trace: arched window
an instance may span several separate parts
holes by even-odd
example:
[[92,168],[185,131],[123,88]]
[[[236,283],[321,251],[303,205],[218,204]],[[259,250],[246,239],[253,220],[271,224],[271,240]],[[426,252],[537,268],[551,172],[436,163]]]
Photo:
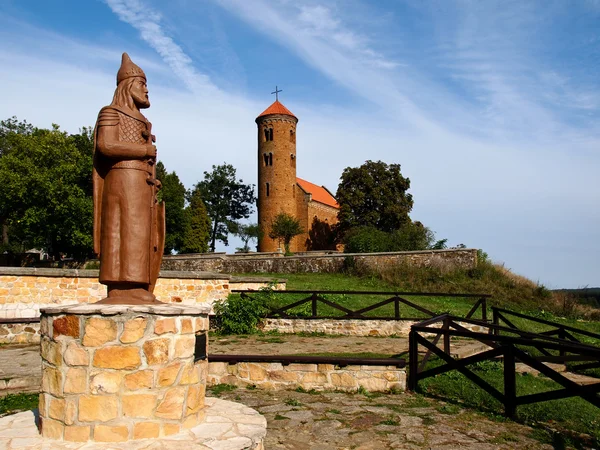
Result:
[[290,163],[291,167],[295,168],[296,166],[296,157],[293,153],[291,154],[290,155]]
[[269,135],[268,139],[269,141],[273,141],[273,128],[269,128]]
[[270,183],[267,182],[266,185],[266,196],[268,197],[270,193]]
[[268,158],[268,165],[271,166],[273,165],[273,154],[271,153],[269,153]]
[[292,130],[290,130],[290,142],[295,143],[295,132],[292,128]]
[[268,141],[269,139],[269,130],[268,128],[264,128],[264,141]]
[[267,153],[264,153],[263,156],[264,161],[264,165],[267,166],[269,162],[269,157]]

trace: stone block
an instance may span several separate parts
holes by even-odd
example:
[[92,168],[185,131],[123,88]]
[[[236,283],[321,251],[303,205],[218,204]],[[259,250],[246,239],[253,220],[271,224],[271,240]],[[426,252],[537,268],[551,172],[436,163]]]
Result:
[[123,331],[120,337],[120,341],[123,343],[132,343],[136,342],[144,336],[146,330],[147,324],[147,320],[141,317],[126,321],[123,326]]
[[326,384],[328,381],[327,374],[322,372],[311,372],[303,374],[301,382],[305,383],[316,384]]
[[182,374],[180,380],[180,385],[193,384],[200,382],[200,373],[201,368],[192,362],[186,365],[182,370]]
[[212,375],[224,375],[228,373],[227,369],[228,363],[224,362],[209,362],[208,367],[208,373]]
[[171,388],[167,390],[163,398],[160,402],[156,410],[155,415],[157,417],[167,419],[181,419],[183,411],[183,404],[185,396],[185,388],[181,387],[177,387],[175,388]]
[[195,345],[195,336],[191,335],[192,336],[184,336],[176,338],[175,347],[175,358],[186,358],[190,357],[194,355]]
[[59,420],[60,421],[64,421],[65,413],[65,400],[61,398],[56,398],[50,397],[48,412],[48,416],[53,419]]
[[64,426],[61,422],[54,420],[46,418],[42,418],[41,424],[42,428],[42,436],[49,439],[62,440],[64,431]]
[[82,342],[84,346],[93,347],[97,347],[115,340],[117,335],[117,325],[114,320],[108,319],[96,318],[92,317],[85,321],[84,334]]
[[63,396],[62,385],[62,379],[63,381],[62,373],[57,369],[53,368],[49,366],[43,366],[42,371],[42,391],[49,393],[55,396]]
[[335,368],[336,367],[332,364],[318,364],[318,371],[321,372],[330,372],[334,370]]
[[290,372],[281,370],[283,371],[272,371],[268,373],[269,377],[267,377],[273,381],[286,382],[294,382],[298,381],[298,372]]
[[87,442],[90,438],[90,426],[77,426],[73,425],[71,426],[66,426],[64,430],[64,440],[72,442]]
[[141,359],[139,349],[136,347],[110,346],[109,347],[101,348],[95,351],[93,361],[93,366],[98,368],[121,369],[127,369],[132,370],[138,368],[141,364]]
[[356,379],[348,373],[343,372],[339,373],[332,373],[330,376],[331,382],[334,387],[347,388],[357,388],[358,386]]
[[68,394],[84,393],[87,389],[88,378],[86,369],[82,368],[70,367],[66,374],[64,388],[64,392]]
[[136,390],[148,388],[153,388],[153,380],[154,372],[151,370],[143,370],[136,372],[132,373],[125,376],[125,387],[129,390]]
[[183,318],[185,319],[181,319],[181,334],[187,334],[194,333],[194,328],[193,324],[192,319],[188,318]]
[[178,424],[166,423],[162,423],[162,431],[161,436],[168,436],[172,435],[177,434],[181,431],[181,426]]
[[120,372],[110,372],[102,372],[92,375],[90,381],[90,392],[93,394],[110,394],[119,392],[123,376]]
[[133,433],[133,439],[139,439],[158,438],[160,434],[160,424],[156,422],[139,422],[134,424]]
[[47,408],[47,406],[51,398],[48,394],[42,393],[40,393],[39,396],[38,408],[39,412],[42,417],[48,417]]
[[162,364],[166,363],[169,359],[169,339],[163,338],[146,341],[143,345],[143,350],[146,357],[147,362],[149,365]]
[[174,384],[181,368],[182,364],[178,362],[169,365],[165,367],[159,369],[158,373],[157,386],[163,387],[170,386]]
[[122,396],[122,407],[123,415],[127,417],[144,418],[150,418],[157,404],[157,394],[130,394]]
[[71,397],[66,400],[65,413],[65,418],[64,420],[66,425],[70,425],[74,424],[77,417],[77,397]]
[[358,384],[362,387],[368,391],[373,392],[380,392],[384,391],[388,388],[388,384],[385,379],[377,378],[366,378],[358,380]]
[[83,395],[79,397],[78,412],[78,419],[82,422],[92,422],[99,421],[104,422],[116,418],[118,414],[118,404],[117,397],[113,396]]
[[295,363],[287,365],[287,369],[289,371],[299,371],[316,372],[317,370],[317,364],[300,364]]
[[248,363],[249,376],[250,380],[255,381],[261,381],[265,380],[267,376],[267,372],[264,367],[263,367],[258,364],[254,363],[250,363],[249,365]]
[[123,425],[119,426],[96,425],[94,428],[94,440],[98,442],[126,442],[129,438],[129,432],[128,427]]
[[167,333],[177,333],[177,328],[175,318],[169,318],[163,319],[156,320],[154,330],[155,334],[160,335]]
[[67,365],[74,366],[87,366],[89,363],[89,355],[88,350],[82,347],[75,342],[70,342],[67,346],[67,348],[64,354],[64,360]]
[[204,406],[205,390],[204,385],[196,385],[194,386],[190,386],[187,394],[186,411],[185,416],[196,413]]
[[53,341],[47,338],[41,339],[40,349],[41,357],[45,360],[51,364],[55,366],[61,366],[63,357],[62,352],[62,346],[60,342]]
[[60,336],[69,336],[77,339],[80,335],[80,330],[79,319],[77,316],[69,315],[57,318],[54,318],[52,322],[53,330],[53,338],[55,339]]

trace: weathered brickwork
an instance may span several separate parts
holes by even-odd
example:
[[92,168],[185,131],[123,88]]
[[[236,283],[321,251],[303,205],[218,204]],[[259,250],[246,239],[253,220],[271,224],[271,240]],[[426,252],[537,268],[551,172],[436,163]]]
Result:
[[204,419],[204,401],[208,364],[206,360],[193,361],[196,336],[208,331],[208,308],[201,309],[175,306],[77,305],[70,307],[47,308],[42,311],[41,330],[42,381],[39,410],[42,436],[51,439],[79,442],[122,442],[134,439],[155,438],[178,433],[182,430],[194,427]]
[[222,362],[209,362],[207,382],[208,386],[224,383],[241,386],[254,385],[260,389],[271,390],[288,389],[301,387],[307,390],[340,390],[352,392],[357,390],[361,387],[371,392],[379,392],[393,390],[406,390],[406,371],[392,366],[373,366],[351,365],[341,368],[331,364],[295,364],[283,365],[279,363],[250,363],[242,362],[230,365]]
[[[298,189],[296,185],[296,126],[298,121],[296,117],[285,114],[270,114],[256,118],[258,133],[258,199],[257,203],[258,215],[258,222],[267,235],[274,218],[282,212],[296,216],[296,197]],[[266,235],[258,242],[259,251],[277,251],[278,243]],[[296,240],[292,243],[293,251],[297,251]]]
[[287,257],[271,253],[267,254],[258,253],[254,254],[232,255],[218,254],[214,255],[176,256],[164,257],[162,270],[196,271],[207,271],[221,273],[340,273],[350,265],[359,266],[372,270],[396,264],[407,264],[417,267],[423,267],[442,264],[448,266],[467,269],[477,267],[477,249],[448,249],[446,250],[436,250],[401,252],[371,253],[348,254],[333,252],[309,252]]

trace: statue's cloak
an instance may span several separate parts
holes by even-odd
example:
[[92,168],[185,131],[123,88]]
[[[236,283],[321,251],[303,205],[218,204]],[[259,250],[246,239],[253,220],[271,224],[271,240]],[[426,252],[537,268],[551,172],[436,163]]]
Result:
[[[94,131],[93,182],[94,226],[94,250],[99,256],[101,263],[100,282],[121,282],[148,283],[152,292],[160,267],[164,244],[164,204],[156,205],[155,165],[154,161],[133,159],[126,157],[107,158],[97,147],[97,137],[100,128],[104,126],[119,126],[119,139],[121,143],[143,144],[152,143],[151,124],[141,113],[123,107],[107,106],[100,111]],[[105,194],[112,199],[107,202]],[[122,214],[124,209],[129,214]],[[105,185],[108,177],[109,185]],[[105,206],[108,210],[102,211]]]

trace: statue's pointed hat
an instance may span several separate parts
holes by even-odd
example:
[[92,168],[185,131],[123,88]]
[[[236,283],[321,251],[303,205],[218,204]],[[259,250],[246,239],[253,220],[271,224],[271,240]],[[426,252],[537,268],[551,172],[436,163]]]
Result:
[[141,68],[131,61],[130,57],[127,53],[123,53],[122,58],[121,66],[117,74],[117,85],[122,81],[129,78],[134,77],[142,77],[146,81],[146,76],[144,72]]

